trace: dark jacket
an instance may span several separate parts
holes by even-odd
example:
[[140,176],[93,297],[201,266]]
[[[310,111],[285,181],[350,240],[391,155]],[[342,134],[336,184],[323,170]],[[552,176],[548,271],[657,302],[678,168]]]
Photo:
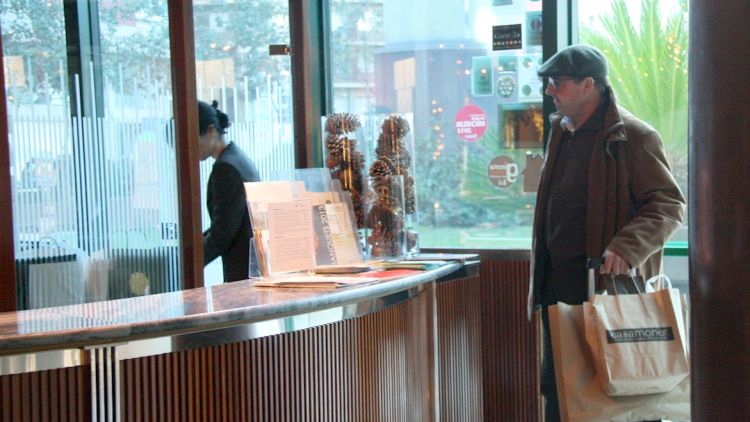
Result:
[[224,278],[225,282],[247,279],[249,275],[249,255],[252,230],[245,197],[244,183],[259,181],[258,171],[248,157],[233,143],[228,144],[215,162],[208,180],[207,193],[207,206],[212,225],[204,234],[204,266],[219,256],[222,256]]
[[[639,270],[641,275],[648,278],[661,272],[663,246],[673,233],[680,226],[685,210],[685,200],[669,168],[660,137],[657,131],[617,105],[614,96],[609,88],[610,101],[605,117],[602,132],[598,134],[589,165],[588,176],[586,247],[587,257],[600,257],[607,248],[618,254]],[[560,125],[562,115],[556,112],[550,115],[551,128],[545,155],[546,161],[538,192],[532,241],[531,274],[528,309],[529,317],[534,308],[541,305],[542,284],[545,279],[544,252],[541,223],[550,185],[548,169],[554,168],[554,161],[563,131]]]

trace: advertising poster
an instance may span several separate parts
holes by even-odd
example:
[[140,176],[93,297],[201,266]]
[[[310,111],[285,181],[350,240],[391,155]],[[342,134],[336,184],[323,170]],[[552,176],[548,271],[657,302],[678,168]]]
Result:
[[498,97],[499,102],[504,103],[514,103],[518,101],[518,83],[517,66],[518,61],[516,53],[506,54],[496,56],[495,75],[495,93]]
[[524,102],[542,102],[543,94],[543,86],[541,78],[538,77],[537,70],[543,61],[541,53],[527,53],[519,58],[518,75],[519,92],[518,97],[519,101]]
[[472,81],[472,96],[488,96],[492,95],[492,59],[488,56],[472,57],[472,69],[471,73]]
[[485,133],[487,126],[487,118],[485,112],[481,107],[474,105],[466,105],[459,110],[456,116],[454,125],[457,133],[460,138],[468,142],[473,142],[479,140]]
[[511,24],[509,25],[498,25],[492,27],[493,33],[493,51],[505,50],[522,49],[522,24]]
[[519,168],[512,158],[507,156],[497,156],[491,160],[488,166],[488,177],[493,184],[499,187],[506,188],[512,185],[517,181],[519,174]]
[[526,36],[526,43],[527,47],[532,46],[541,46],[542,42],[542,15],[541,11],[535,11],[531,12],[526,12],[526,22],[525,26]]

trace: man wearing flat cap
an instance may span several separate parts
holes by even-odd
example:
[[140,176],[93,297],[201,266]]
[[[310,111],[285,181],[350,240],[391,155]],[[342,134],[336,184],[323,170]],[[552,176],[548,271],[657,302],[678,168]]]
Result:
[[[603,258],[600,274],[623,275],[633,271],[646,278],[661,273],[662,247],[681,223],[685,208],[685,200],[668,166],[660,136],[656,130],[619,106],[607,81],[607,61],[601,50],[585,45],[573,45],[556,53],[538,69],[538,75],[549,79],[544,93],[552,98],[557,111],[550,115],[550,132],[545,149],[545,163],[538,191],[533,231],[529,312],[541,308],[544,328],[541,389],[545,399],[546,422],[560,420],[552,357],[547,306],[558,303],[580,304],[588,299],[588,258]],[[598,280],[596,290],[602,290],[602,280]]]

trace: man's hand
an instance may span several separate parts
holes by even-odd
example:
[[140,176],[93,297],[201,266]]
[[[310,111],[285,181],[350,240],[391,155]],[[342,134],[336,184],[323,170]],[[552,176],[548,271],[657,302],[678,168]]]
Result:
[[603,253],[604,261],[599,273],[606,274],[610,274],[614,276],[619,275],[626,275],[630,270],[630,264],[626,260],[616,253],[608,249]]

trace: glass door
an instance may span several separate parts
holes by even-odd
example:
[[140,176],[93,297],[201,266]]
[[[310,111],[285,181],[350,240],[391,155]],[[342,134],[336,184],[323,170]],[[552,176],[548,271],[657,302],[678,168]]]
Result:
[[[43,2],[0,0],[9,129],[18,309],[28,309],[145,295],[181,289],[179,223],[173,114],[168,2],[147,0],[121,1],[52,0]],[[290,57],[269,56],[268,44],[289,44],[289,14],[287,1],[264,0],[246,2],[199,0],[194,1],[198,100],[217,101],[233,122],[228,135],[253,159],[263,178],[274,171],[294,168]],[[208,268],[207,283],[222,280],[220,264]],[[210,169],[211,162],[202,164],[203,186]]]
[[[210,103],[216,99],[219,109],[228,114],[231,124],[225,138],[234,143],[252,160],[264,181],[275,171],[294,169],[294,144],[292,115],[291,62],[289,56],[269,55],[269,45],[290,45],[289,20],[289,2],[285,0],[260,0],[241,2],[230,0],[196,0],[193,5],[194,13],[197,91],[199,100]],[[223,281],[221,257],[206,267],[204,278],[206,286]],[[202,204],[206,204],[206,185],[214,160],[210,158],[201,163]],[[210,219],[204,205],[202,216],[204,230],[210,226]]]
[[4,50],[10,146],[18,308],[28,309],[145,295],[181,289],[174,143],[170,128],[172,115],[167,3],[147,1],[105,2],[51,0],[43,2],[2,0],[0,14]]

